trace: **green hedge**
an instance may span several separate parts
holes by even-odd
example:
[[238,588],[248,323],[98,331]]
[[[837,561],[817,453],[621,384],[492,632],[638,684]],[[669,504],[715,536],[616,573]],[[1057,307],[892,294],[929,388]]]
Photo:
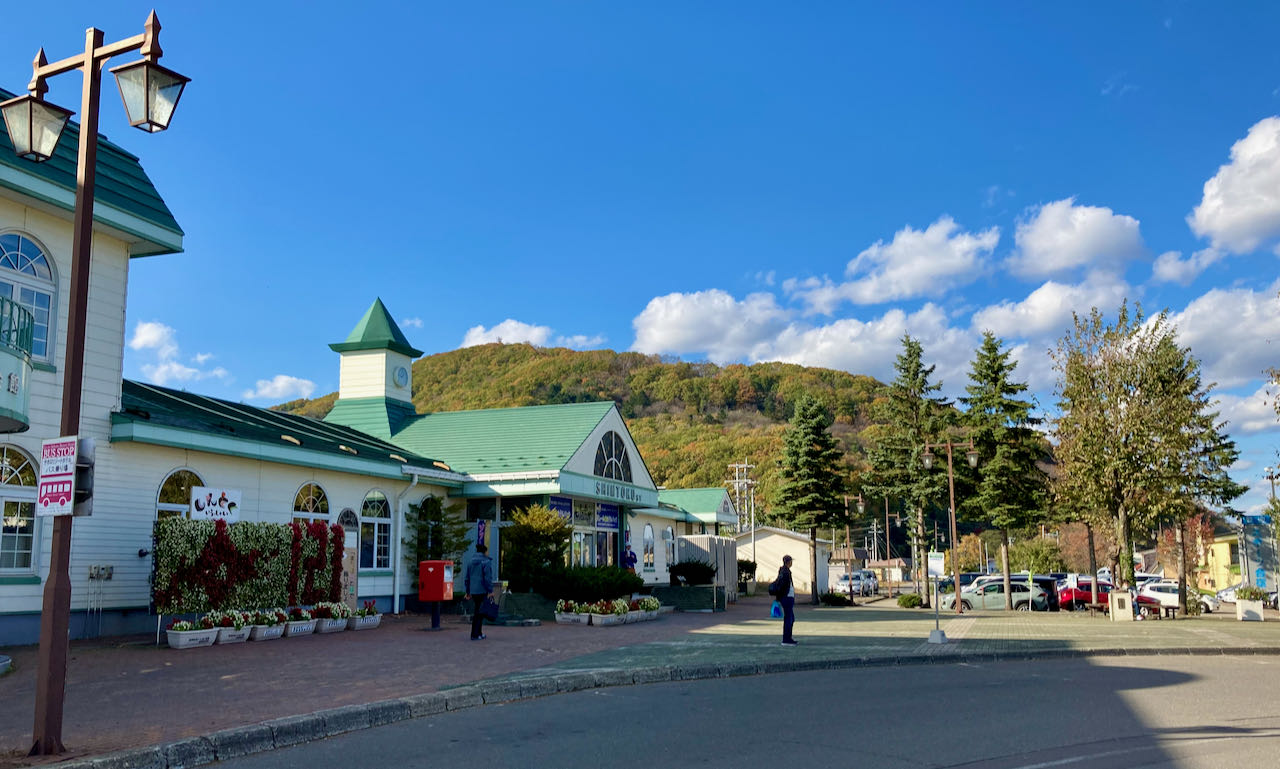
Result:
[[173,516],[156,522],[153,533],[152,603],[157,614],[177,614],[226,609],[247,609],[288,606],[340,600],[343,528],[323,522],[278,524],[249,522],[195,521]]
[[562,567],[549,569],[535,578],[533,590],[551,600],[561,599],[589,603],[601,600],[611,600],[621,597],[628,597],[643,587],[643,580],[633,573],[614,566],[577,566],[568,568]]

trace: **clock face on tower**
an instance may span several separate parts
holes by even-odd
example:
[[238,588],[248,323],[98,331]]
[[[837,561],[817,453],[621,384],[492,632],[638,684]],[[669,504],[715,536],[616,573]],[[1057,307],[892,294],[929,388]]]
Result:
[[401,388],[407,387],[409,382],[409,374],[406,368],[402,366],[395,368],[394,375],[394,381],[396,385]]

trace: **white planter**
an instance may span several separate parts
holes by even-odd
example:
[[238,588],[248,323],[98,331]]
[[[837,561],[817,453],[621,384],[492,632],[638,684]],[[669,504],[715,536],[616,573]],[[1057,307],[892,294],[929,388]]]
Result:
[[652,610],[643,612],[646,620],[656,620],[659,614],[659,610]]
[[285,628],[283,624],[269,626],[265,625],[257,625],[253,626],[250,636],[250,641],[261,641],[279,638],[283,635]]
[[176,649],[185,649],[213,645],[219,632],[215,629],[201,630],[183,631],[167,630],[167,642],[170,647]]
[[323,618],[315,620],[316,625],[315,632],[322,634],[339,632],[346,629],[348,618],[332,619],[327,619]]
[[629,624],[644,621],[645,617],[645,612],[637,610],[638,611],[629,611],[625,616],[625,623]]
[[285,629],[284,636],[289,637],[312,634],[315,630],[316,626],[316,620],[306,620],[290,621],[285,624]]
[[1241,621],[1263,621],[1263,612],[1264,602],[1260,600],[1255,601],[1237,600],[1235,605],[1236,609],[1237,619]]
[[569,613],[555,612],[555,619],[558,624],[570,624],[585,625],[589,624],[590,618],[590,614]]
[[226,644],[241,643],[247,640],[251,632],[252,626],[248,626],[240,629],[228,628],[226,627],[217,629],[217,643],[221,645]]
[[352,630],[360,630],[371,629],[379,627],[382,615],[377,615],[358,617],[352,617],[347,620],[347,629]]
[[593,626],[604,626],[621,625],[626,621],[624,615],[608,614],[593,614],[589,615]]

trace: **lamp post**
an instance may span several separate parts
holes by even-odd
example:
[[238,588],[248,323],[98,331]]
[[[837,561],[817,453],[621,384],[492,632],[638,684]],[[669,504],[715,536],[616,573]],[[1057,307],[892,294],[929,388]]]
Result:
[[950,537],[952,557],[953,587],[955,594],[954,605],[957,614],[963,614],[963,609],[959,594],[960,588],[958,565],[958,546],[955,501],[953,459],[953,449],[967,448],[966,457],[971,468],[976,468],[979,457],[971,438],[962,443],[949,441],[942,443],[926,443],[922,460],[926,470],[932,470],[934,458],[932,448],[945,449],[947,457],[947,468],[950,498]]
[[1270,483],[1270,500],[1274,507],[1276,497],[1275,496],[1275,482],[1278,468],[1274,467],[1266,467],[1264,470],[1264,478],[1268,479]]
[[[42,162],[52,156],[71,112],[44,101],[47,78],[80,69],[83,79],[72,246],[72,254],[61,416],[61,436],[75,435],[79,432],[87,303],[91,253],[102,66],[112,57],[138,50],[144,59],[113,69],[130,124],[150,133],[167,128],[188,79],[155,63],[163,54],[158,42],[160,25],[153,10],[144,24],[144,33],[105,45],[103,31],[93,28],[87,29],[84,52],[49,64],[42,48],[36,56],[27,95],[8,100],[0,108],[17,155],[32,162]],[[50,566],[43,596],[32,755],[51,755],[63,752],[61,737],[66,675],[71,588],[69,569],[72,517],[60,516],[54,518]]]

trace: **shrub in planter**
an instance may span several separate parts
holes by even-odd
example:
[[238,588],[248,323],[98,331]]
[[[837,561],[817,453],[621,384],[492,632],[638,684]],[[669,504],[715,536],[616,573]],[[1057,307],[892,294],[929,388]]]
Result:
[[920,608],[924,602],[919,594],[910,593],[900,595],[897,599],[898,605],[903,608]]
[[829,606],[850,606],[852,603],[848,597],[837,593],[829,592],[820,595],[820,600],[822,604]]
[[689,560],[670,565],[669,572],[673,580],[681,577],[686,585],[708,585],[713,583],[717,568],[714,564],[697,560]]
[[534,584],[535,591],[549,598],[570,600],[576,602],[592,602],[612,599],[621,595],[629,595],[639,590],[644,585],[641,577],[620,568],[608,566],[600,567],[577,566],[568,568],[562,567],[549,569],[540,574]]
[[1236,597],[1237,601],[1266,601],[1268,598],[1268,593],[1264,590],[1255,586],[1249,585],[1238,588],[1236,592]]

